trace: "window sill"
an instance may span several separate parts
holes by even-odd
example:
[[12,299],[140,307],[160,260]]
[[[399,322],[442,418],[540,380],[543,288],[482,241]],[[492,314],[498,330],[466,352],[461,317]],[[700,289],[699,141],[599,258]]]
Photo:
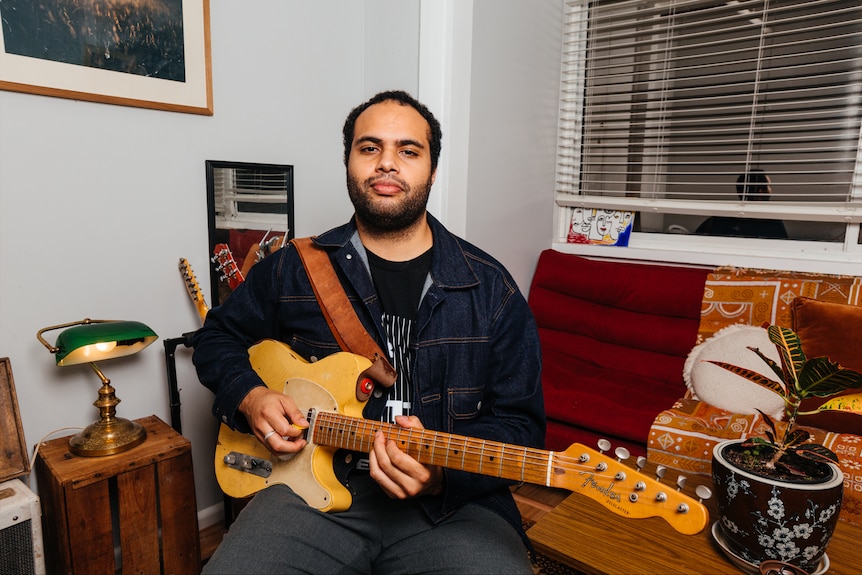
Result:
[[725,265],[750,268],[783,270],[844,275],[862,275],[862,246],[853,246],[856,251],[849,252],[843,251],[843,244],[836,243],[738,238],[724,238],[671,234],[633,233],[628,247],[600,245],[574,244],[556,241],[552,246],[556,250],[588,257],[709,267]]

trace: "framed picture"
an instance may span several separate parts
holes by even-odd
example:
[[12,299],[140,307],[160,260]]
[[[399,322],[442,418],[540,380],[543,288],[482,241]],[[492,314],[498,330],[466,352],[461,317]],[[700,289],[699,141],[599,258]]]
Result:
[[211,80],[209,0],[16,0],[0,0],[0,89],[81,100],[180,112],[209,115],[213,113]]

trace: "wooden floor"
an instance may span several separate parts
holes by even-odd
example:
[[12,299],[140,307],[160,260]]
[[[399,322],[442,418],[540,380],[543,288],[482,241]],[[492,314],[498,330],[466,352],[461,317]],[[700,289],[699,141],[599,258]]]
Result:
[[[513,495],[520,511],[524,521],[529,524],[535,523],[540,517],[552,509],[570,494],[570,491],[527,484],[512,488]],[[219,522],[200,531],[201,558],[204,562],[209,559],[220,543],[226,531],[223,522]]]

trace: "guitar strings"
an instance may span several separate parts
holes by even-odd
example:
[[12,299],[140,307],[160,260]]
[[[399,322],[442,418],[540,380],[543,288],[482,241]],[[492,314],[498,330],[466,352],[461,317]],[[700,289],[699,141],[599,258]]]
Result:
[[[553,486],[554,475],[578,472],[587,483],[597,480],[611,481],[615,487],[643,482],[645,489],[629,491],[638,494],[638,502],[644,505],[667,507],[670,499],[681,500],[691,506],[701,504],[668,484],[664,484],[599,452],[583,454],[590,459],[585,462],[581,456],[570,456],[565,453],[549,451],[422,429],[406,428],[383,422],[345,416],[335,413],[323,411],[316,413],[309,438],[313,443],[365,452],[371,451],[374,433],[381,430],[390,439],[402,444],[406,452],[423,462],[526,482]],[[610,471],[610,463],[626,474],[624,478],[617,477],[617,472]],[[599,462],[608,465],[607,471],[596,468]],[[668,500],[656,500],[657,493],[663,493]],[[594,462],[593,457],[601,461]]]

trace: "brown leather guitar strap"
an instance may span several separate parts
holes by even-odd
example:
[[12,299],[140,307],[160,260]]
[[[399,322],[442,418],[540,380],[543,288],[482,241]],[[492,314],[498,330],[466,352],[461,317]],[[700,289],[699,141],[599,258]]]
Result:
[[[375,341],[362,325],[347,297],[326,251],[316,246],[309,237],[291,240],[297,250],[329,327],[340,347],[344,350],[366,357],[372,362],[372,366],[364,373],[378,384],[388,387],[394,385],[397,373]],[[371,391],[358,388],[357,395],[367,396]]]

